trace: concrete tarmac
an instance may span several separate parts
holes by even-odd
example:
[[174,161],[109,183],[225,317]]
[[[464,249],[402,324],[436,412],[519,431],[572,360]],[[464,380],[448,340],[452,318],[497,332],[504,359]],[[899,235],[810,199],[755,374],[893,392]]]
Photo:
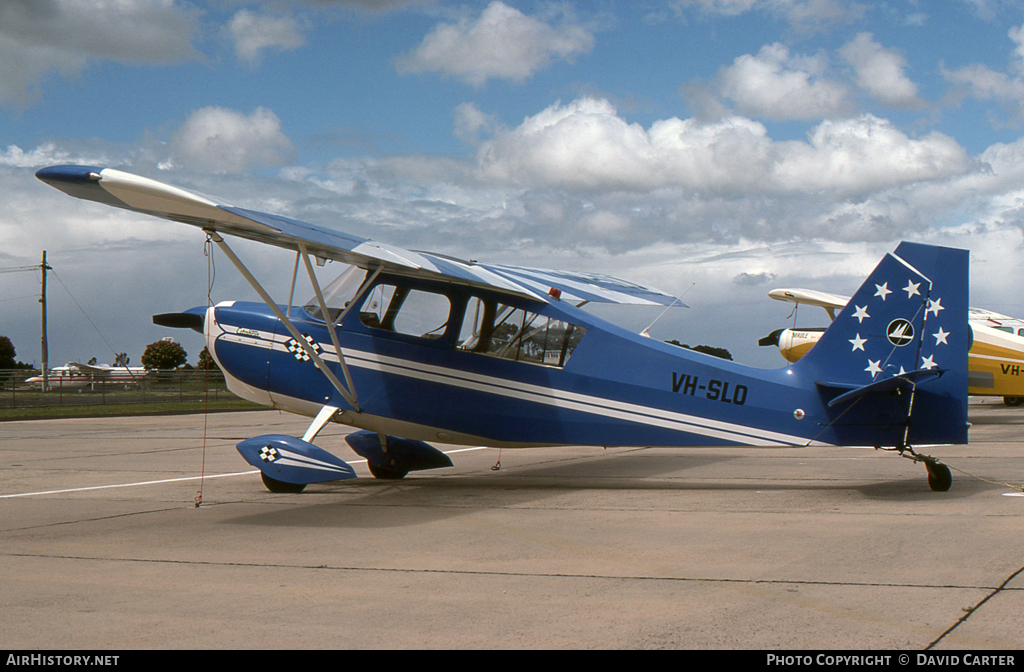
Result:
[[924,465],[872,449],[764,448],[467,450],[452,454],[454,468],[416,473],[399,482],[376,481],[343,441],[345,427],[327,427],[316,443],[351,462],[362,479],[310,486],[299,495],[271,494],[233,448],[243,438],[270,433],[301,435],[308,421],[271,411],[209,415],[175,416],[0,423],[0,648],[10,649],[615,648],[1006,650],[1024,646],[1024,497],[1003,483],[1024,485],[1024,409],[971,400],[972,444],[930,449],[954,470],[953,487],[946,494],[929,491]]

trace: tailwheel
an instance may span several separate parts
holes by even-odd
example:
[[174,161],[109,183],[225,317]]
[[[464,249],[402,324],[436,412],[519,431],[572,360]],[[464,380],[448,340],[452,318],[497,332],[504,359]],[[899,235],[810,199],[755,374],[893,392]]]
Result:
[[952,480],[951,470],[945,465],[933,459],[924,461],[928,472],[928,481],[930,489],[937,492],[946,492],[951,488]]
[[272,478],[261,472],[261,477],[264,484],[270,492],[277,493],[284,493],[295,494],[300,493],[306,488],[307,484],[295,484],[289,483]]
[[403,478],[408,474],[408,470],[399,470],[389,469],[368,465],[370,472],[375,478],[385,480],[398,480]]

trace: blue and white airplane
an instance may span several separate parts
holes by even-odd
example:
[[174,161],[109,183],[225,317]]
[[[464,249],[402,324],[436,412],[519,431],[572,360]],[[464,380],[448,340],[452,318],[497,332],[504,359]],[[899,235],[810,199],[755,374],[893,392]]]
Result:
[[[157,181],[108,168],[57,165],[38,171],[38,178],[70,195],[197,226],[215,242],[262,298],[265,303],[228,302],[155,317],[157,323],[200,330],[235,395],[314,419],[303,437],[268,435],[244,440],[236,447],[273,492],[300,492],[307,484],[355,477],[349,464],[311,443],[329,421],[359,428],[346,438],[377,478],[402,478],[410,471],[450,466],[452,461],[426,441],[501,447],[556,445],[638,446],[783,445],[875,446],[925,463],[933,491],[951,487],[951,471],[934,457],[915,452],[912,446],[967,443],[968,251],[905,242],[884,257],[807,356],[781,370],[755,369],[634,334],[581,310],[589,302],[671,305],[677,299],[656,290],[603,275],[549,271],[479,263],[408,250],[286,218],[227,205]],[[316,297],[304,307],[277,304],[223,238],[236,236],[296,251],[295,274],[303,263]],[[342,261],[348,268],[338,279],[321,289],[313,271],[313,262]]]

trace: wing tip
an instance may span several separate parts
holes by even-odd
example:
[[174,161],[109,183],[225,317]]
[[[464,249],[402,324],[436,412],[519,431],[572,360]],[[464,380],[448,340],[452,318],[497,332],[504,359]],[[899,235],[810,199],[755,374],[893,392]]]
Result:
[[68,164],[45,167],[37,171],[35,175],[38,179],[52,186],[59,184],[65,184],[84,185],[98,180],[103,168],[94,166],[74,165]]

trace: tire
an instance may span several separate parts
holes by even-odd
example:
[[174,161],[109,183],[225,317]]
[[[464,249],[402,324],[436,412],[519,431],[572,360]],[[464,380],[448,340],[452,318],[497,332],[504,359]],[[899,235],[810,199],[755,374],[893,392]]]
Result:
[[403,478],[408,474],[408,470],[395,470],[377,467],[368,464],[371,473],[375,478],[385,480],[398,480]]
[[264,484],[269,491],[273,493],[279,493],[294,494],[301,493],[307,486],[307,484],[293,484],[274,479],[261,472],[261,477]]
[[928,471],[928,481],[930,489],[937,492],[945,492],[950,489],[952,481],[952,476],[950,470],[946,465],[939,463],[930,463],[927,465]]

